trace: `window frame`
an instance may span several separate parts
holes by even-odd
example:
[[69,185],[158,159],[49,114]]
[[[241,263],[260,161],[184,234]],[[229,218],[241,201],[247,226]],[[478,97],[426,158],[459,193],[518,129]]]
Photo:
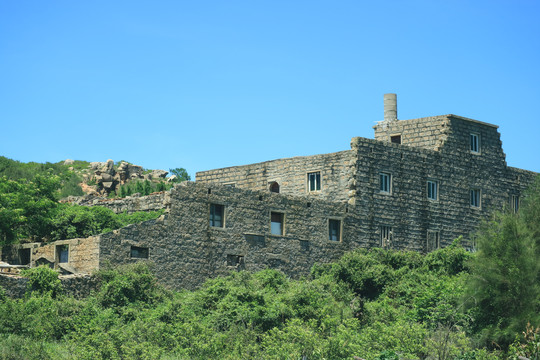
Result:
[[382,248],[390,248],[392,247],[393,239],[393,228],[392,226],[384,225],[380,225],[379,228],[380,237],[379,242],[379,246]]
[[[225,218],[226,220],[225,211],[225,206],[224,204],[216,203],[210,203],[209,206],[209,226],[212,228],[225,228]],[[216,210],[218,208],[222,209],[221,210],[221,219],[218,219],[217,221],[221,221],[221,225],[216,225]]]
[[[428,179],[426,182],[426,195],[428,200],[435,201],[439,201],[439,181],[432,179]],[[435,194],[432,193],[434,192]]]
[[510,203],[511,209],[514,214],[516,214],[519,212],[520,204],[520,196],[517,194],[512,194],[510,197]]
[[[342,219],[338,218],[329,218],[328,221],[328,240],[332,242],[341,242],[342,240],[342,230],[343,224]],[[337,230],[337,234],[332,230]]]
[[[62,263],[69,263],[70,251],[70,245],[68,244],[60,244],[55,246],[56,256],[57,261],[59,264]],[[63,257],[62,255],[63,253],[67,253],[67,255],[65,261],[63,261]]]
[[[392,174],[387,172],[382,171],[380,172],[379,173],[379,192],[383,194],[392,194]],[[384,181],[382,180],[385,179]]]
[[[280,211],[270,211],[270,235],[279,236],[284,236],[285,234],[285,213]],[[280,233],[274,232],[275,228],[274,228],[273,224],[280,224]],[[275,214],[280,216],[280,221],[274,221],[273,219],[273,215]]]
[[[426,252],[431,252],[440,249],[440,230],[428,230],[426,234]],[[430,235],[434,235],[435,245],[434,247],[430,248]]]
[[482,202],[481,195],[481,189],[477,188],[471,188],[469,192],[469,204],[471,208],[476,209],[481,209]]
[[472,154],[480,154],[481,150],[480,135],[481,134],[472,132],[470,133],[469,144],[469,149]]
[[[402,134],[400,133],[398,134],[391,134],[390,137],[390,143],[397,144],[402,144]],[[394,141],[397,140],[399,141]]]
[[[320,192],[322,189],[322,175],[320,170],[316,171],[312,171],[307,173],[307,192],[313,193],[314,192]],[[311,177],[313,174],[315,182],[312,182],[312,178]],[[312,183],[314,188],[312,191]]]

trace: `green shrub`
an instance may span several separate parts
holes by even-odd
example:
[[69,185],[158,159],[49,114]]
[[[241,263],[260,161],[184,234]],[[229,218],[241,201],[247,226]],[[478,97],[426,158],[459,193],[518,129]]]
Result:
[[27,269],[22,270],[21,274],[28,278],[27,287],[27,294],[35,293],[40,294],[49,294],[53,298],[55,298],[62,293],[62,286],[61,282],[58,277],[58,273],[54,270],[48,267],[44,266],[41,266],[33,268]]

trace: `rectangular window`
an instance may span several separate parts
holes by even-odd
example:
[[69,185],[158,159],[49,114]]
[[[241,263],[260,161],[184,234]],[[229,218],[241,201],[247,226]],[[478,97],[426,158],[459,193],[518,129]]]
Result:
[[275,212],[271,212],[271,234],[276,235],[283,235],[284,233],[284,215],[283,213]]
[[474,153],[479,153],[480,151],[479,135],[474,133],[471,133],[470,136],[470,151]]
[[438,199],[438,183],[437,181],[429,180],[427,182],[427,195],[428,199],[437,201]]
[[131,246],[130,254],[130,258],[141,259],[148,259],[149,257],[149,248],[143,247]]
[[513,213],[518,213],[519,209],[520,201],[519,195],[512,195],[511,198],[511,208]]
[[380,226],[380,246],[384,248],[390,248],[392,243],[393,232],[392,231],[392,227],[388,226]]
[[69,259],[69,245],[65,244],[67,245],[60,245],[56,246],[57,258],[58,262],[61,263],[68,263]]
[[387,173],[382,173],[381,171],[380,176],[380,192],[387,193],[391,193],[391,174]]
[[224,227],[224,205],[216,204],[210,204],[210,226],[213,227]]
[[332,241],[341,241],[341,220],[333,219],[329,219],[329,240]]
[[242,267],[244,263],[244,256],[238,255],[227,254],[226,260],[227,264],[227,266],[240,267]]
[[308,191],[312,192],[313,191],[320,191],[321,189],[321,176],[320,172],[313,172],[307,174],[308,182]]
[[391,137],[391,143],[401,144],[401,135],[394,135],[392,136]]
[[481,206],[481,193],[479,189],[471,189],[470,192],[470,205],[471,207],[480,208]]
[[428,231],[427,234],[427,241],[426,248],[427,252],[430,252],[439,249],[440,245],[440,238],[439,240],[440,232],[438,231]]
[[25,249],[20,249],[18,250],[19,260],[19,265],[29,265],[31,261],[31,249],[29,248],[23,248]]

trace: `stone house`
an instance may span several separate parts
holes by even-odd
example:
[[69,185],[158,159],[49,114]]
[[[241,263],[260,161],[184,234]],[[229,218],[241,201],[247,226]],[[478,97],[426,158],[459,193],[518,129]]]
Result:
[[[345,252],[358,247],[383,247],[428,252],[448,245],[461,235],[467,247],[474,248],[473,233],[481,221],[493,211],[505,208],[517,211],[522,193],[533,180],[537,173],[507,166],[497,126],[452,114],[409,120],[397,120],[396,94],[386,94],[384,98],[385,119],[374,126],[375,139],[353,137],[349,150],[334,153],[274,160],[255,164],[198,172],[195,182],[182,183],[160,198],[159,203],[169,210],[162,217],[89,238],[65,240],[45,245],[37,243],[3,248],[2,261],[37,265],[41,261],[69,272],[90,272],[107,264],[121,264],[144,260],[153,261],[159,281],[172,288],[195,288],[207,278],[225,274],[232,270],[244,269],[254,271],[270,267],[277,268],[294,277],[306,275],[314,264],[335,261]],[[142,209],[159,207],[152,196],[131,201]],[[130,199],[96,204],[118,209],[130,208]]]

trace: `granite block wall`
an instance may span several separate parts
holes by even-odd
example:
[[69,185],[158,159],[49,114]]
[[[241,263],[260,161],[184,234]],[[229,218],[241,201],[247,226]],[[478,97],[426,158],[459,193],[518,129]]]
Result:
[[[268,191],[271,183],[278,182],[280,189],[280,193],[301,196],[309,196],[334,201],[347,201],[348,197],[346,189],[349,181],[354,176],[350,171],[349,163],[353,160],[354,153],[349,150],[328,154],[298,157],[268,161],[255,164],[218,169],[200,172],[196,173],[196,181],[200,183],[213,183],[228,184],[240,188],[254,190]],[[307,173],[320,172],[322,180],[321,191],[308,191]]]
[[[199,286],[206,279],[241,269],[255,271],[267,268],[278,268],[293,278],[308,274],[313,264],[335,261],[346,251],[359,246],[366,246],[359,230],[359,220],[346,203],[337,203],[316,199],[294,197],[262,191],[252,191],[226,187],[214,184],[185,183],[171,191],[172,204],[169,214],[158,219],[127,227],[101,236],[100,247],[100,265],[110,262],[117,264],[139,261],[150,261],[155,264],[155,271],[161,283],[173,288],[193,288]],[[209,217],[211,204],[224,205],[224,227],[210,227]],[[284,214],[284,235],[273,235],[270,231],[271,211]],[[329,241],[329,219],[338,220],[341,226],[341,241]],[[148,259],[134,258],[131,253],[133,246],[137,249],[148,248]]]

